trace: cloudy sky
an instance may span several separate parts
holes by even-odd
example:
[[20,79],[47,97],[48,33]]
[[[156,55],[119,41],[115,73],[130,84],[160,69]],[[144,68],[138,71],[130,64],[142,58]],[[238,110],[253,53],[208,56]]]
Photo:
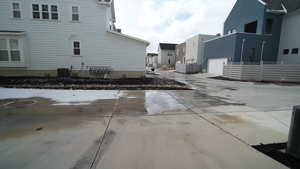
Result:
[[151,42],[151,44],[148,48],[148,52],[155,52],[157,49],[158,42],[179,43],[192,36],[200,33],[203,34],[214,34],[221,33],[223,28],[223,24],[234,4],[236,0],[115,0],[115,4],[117,21],[117,26],[121,28],[123,33],[135,36]]

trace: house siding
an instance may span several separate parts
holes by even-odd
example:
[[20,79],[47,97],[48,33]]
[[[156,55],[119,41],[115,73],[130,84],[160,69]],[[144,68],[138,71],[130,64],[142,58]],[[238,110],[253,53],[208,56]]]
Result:
[[[76,70],[87,69],[91,66],[110,66],[116,71],[145,71],[144,61],[145,61],[147,43],[142,42],[117,35],[108,32],[108,21],[112,19],[110,8],[96,3],[94,0],[31,0],[21,1],[22,15],[22,19],[12,19],[11,4],[14,0],[0,0],[0,19],[2,23],[0,25],[0,30],[19,31],[24,31],[25,35],[26,51],[24,55],[26,59],[26,66],[28,70],[55,70],[58,68],[72,68]],[[52,21],[36,20],[32,19],[32,3],[58,5],[59,21]],[[81,44],[81,56],[73,56],[73,51],[72,44],[73,40],[79,40]],[[79,6],[80,21],[76,22],[72,21],[72,6]]]

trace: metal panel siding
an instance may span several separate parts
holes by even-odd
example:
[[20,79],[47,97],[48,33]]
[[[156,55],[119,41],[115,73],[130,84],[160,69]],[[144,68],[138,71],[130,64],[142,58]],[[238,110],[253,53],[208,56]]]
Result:
[[[169,65],[168,60],[169,62],[169,58],[170,60],[171,66],[175,66],[176,58],[176,54],[175,50],[161,50],[159,51],[158,62],[160,66],[163,65]],[[168,56],[168,53],[172,54],[172,56]]]
[[281,62],[288,64],[300,64],[300,53],[296,54],[291,54],[291,52],[287,55],[283,55],[283,51],[284,49],[288,49],[292,50],[292,48],[299,48],[300,50],[300,39],[298,35],[299,35],[300,25],[300,10],[298,10],[284,17],[282,25],[282,29],[281,36],[280,45],[278,53],[278,61]]
[[231,12],[227,18],[224,25],[224,30],[223,34],[226,35],[229,30],[236,29],[238,33],[239,32],[244,32],[244,24],[252,22],[257,20],[258,22],[257,31],[258,35],[263,33],[263,22],[264,18],[265,6],[261,4],[258,0],[237,0],[237,1]]
[[300,82],[300,69],[299,65],[293,64],[295,65],[289,64],[266,64],[262,65],[225,65],[224,68],[224,77],[241,80],[265,81],[273,81],[292,82]]
[[204,53],[204,60],[202,66],[205,69],[207,69],[207,65],[208,59],[219,58],[229,58],[230,61],[235,55],[236,42],[237,34],[231,34],[233,35],[221,37],[217,39],[211,41],[205,42]]
[[[0,19],[2,23],[0,26],[0,30],[21,31],[25,31],[28,44],[28,48],[29,65],[28,69],[35,70],[50,70],[62,67],[70,68],[71,64],[74,68],[81,68],[83,62],[85,69],[88,66],[110,66],[117,71],[145,71],[144,63],[147,45],[141,42],[117,36],[107,32],[107,17],[109,9],[101,5],[97,4],[95,0],[38,0],[40,1],[32,0],[21,1],[22,13],[23,18],[21,20],[11,19],[11,2],[16,0],[0,0]],[[32,3],[41,3],[58,5],[59,15],[59,21],[45,21],[32,19],[31,6]],[[81,51],[82,57],[73,57],[72,40],[79,40],[81,43]],[[71,8],[74,5],[79,6],[80,22],[71,22],[72,15]]]

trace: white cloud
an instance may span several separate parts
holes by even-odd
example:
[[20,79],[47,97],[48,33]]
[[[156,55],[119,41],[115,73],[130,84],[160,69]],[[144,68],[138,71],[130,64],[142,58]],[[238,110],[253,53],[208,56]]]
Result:
[[[123,33],[135,36],[150,41],[151,45],[149,46],[148,51],[156,51],[159,42],[179,43],[192,36],[200,33],[205,34],[213,34],[222,33],[224,22],[236,0],[163,0],[115,0],[117,20],[117,26],[122,28]],[[179,15],[184,15],[183,19],[178,19]]]

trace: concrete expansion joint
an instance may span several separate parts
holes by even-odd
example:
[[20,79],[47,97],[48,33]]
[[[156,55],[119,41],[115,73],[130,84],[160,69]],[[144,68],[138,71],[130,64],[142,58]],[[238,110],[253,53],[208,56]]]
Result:
[[[109,118],[109,120],[104,133],[102,138],[101,139],[101,140],[97,149],[96,153],[90,166],[89,169],[94,169],[98,166],[97,165],[101,159],[101,152],[100,154],[101,148],[102,146],[109,130],[110,124],[113,118],[114,114],[117,109],[117,107],[119,103],[119,98],[117,99],[116,100],[112,114]],[[118,91],[118,96],[120,93],[120,91]]]
[[196,112],[192,110],[192,109],[188,107],[183,103],[180,102],[177,98],[170,94],[168,94],[172,97],[177,101],[187,108],[188,111],[190,111],[197,116],[206,121],[212,125],[216,127],[225,133],[231,136],[241,142],[249,146],[252,146],[250,145],[246,142],[234,135],[227,131],[223,129],[213,122],[210,121]]

